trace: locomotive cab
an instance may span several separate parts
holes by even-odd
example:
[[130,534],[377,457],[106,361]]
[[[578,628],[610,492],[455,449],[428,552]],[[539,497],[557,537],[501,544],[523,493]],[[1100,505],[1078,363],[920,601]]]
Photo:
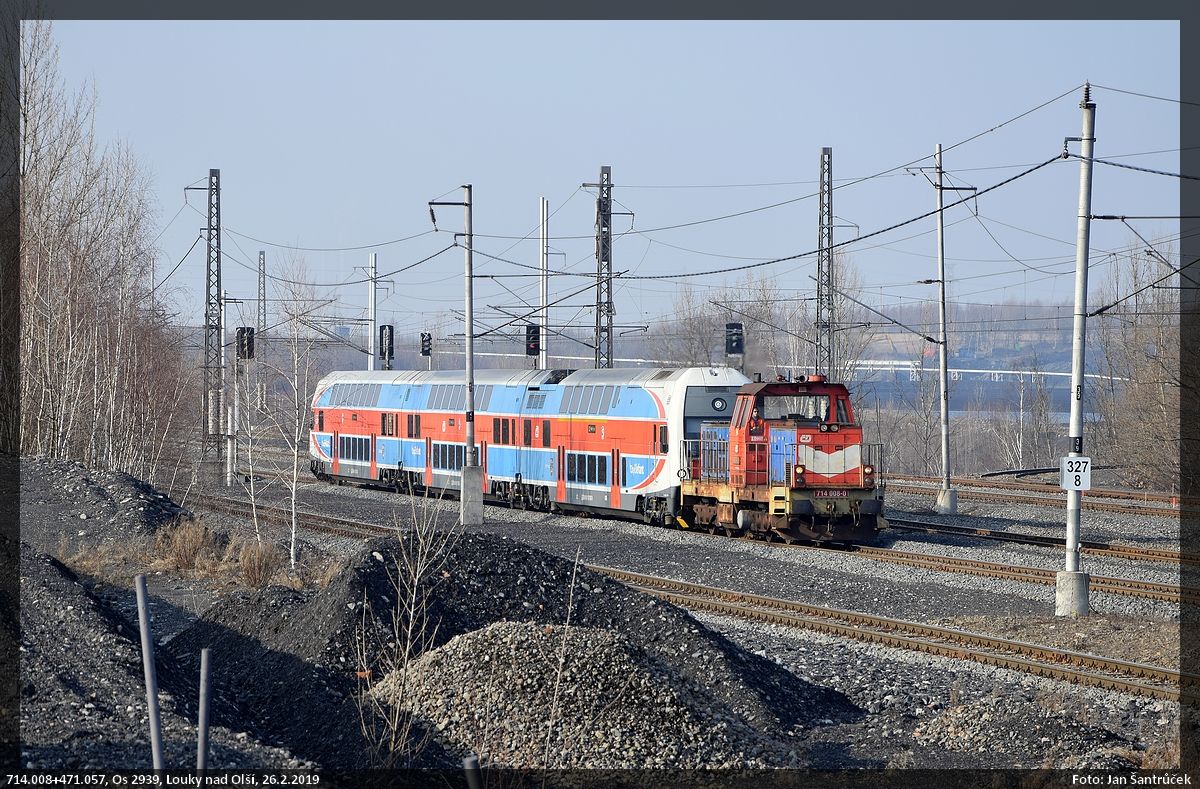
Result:
[[861,426],[856,422],[848,390],[841,384],[829,383],[819,375],[796,381],[746,384],[738,391],[730,423],[705,423],[700,434],[698,474],[695,463],[683,490],[685,507],[690,505],[695,523],[732,532],[772,533],[788,540],[867,540],[887,524],[882,515],[882,444],[864,444]]

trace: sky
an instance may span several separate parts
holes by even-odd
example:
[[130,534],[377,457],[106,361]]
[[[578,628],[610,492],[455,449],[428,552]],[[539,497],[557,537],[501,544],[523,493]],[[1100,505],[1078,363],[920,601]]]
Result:
[[[538,266],[538,198],[549,199],[551,248],[551,301],[595,283],[595,188],[603,164],[612,167],[614,215],[614,299],[618,326],[662,326],[684,286],[703,298],[753,277],[769,279],[782,298],[812,296],[817,241],[820,149],[833,148],[835,243],[920,217],[935,207],[935,190],[922,172],[940,142],[948,184],[985,189],[1054,158],[1081,129],[1082,84],[1090,80],[1096,111],[1096,158],[1179,173],[1179,25],[1175,21],[857,22],[798,21],[478,22],[56,22],[61,74],[69,86],[93,83],[99,98],[95,130],[102,141],[124,141],[147,167],[159,205],[159,278],[183,260],[169,281],[182,324],[203,322],[204,242],[185,255],[205,223],[205,192],[183,189],[202,185],[211,167],[221,171],[225,287],[232,298],[257,299],[257,251],[266,250],[269,275],[287,278],[301,261],[308,279],[323,285],[358,280],[372,250],[383,276],[447,248],[462,229],[462,209],[441,207],[432,233],[427,201],[461,201],[463,183],[473,185],[476,275],[475,300],[479,329],[496,324],[497,309],[524,312],[539,299],[537,280],[529,266]],[[945,251],[949,296],[964,303],[1068,303],[1073,291],[1079,161],[1061,159],[946,213]],[[936,286],[914,284],[937,276],[934,219],[929,217],[843,247],[863,286],[852,294],[880,307],[936,298]],[[379,296],[379,320],[396,324],[398,336],[432,329],[439,337],[461,330],[463,252],[454,248],[394,276]],[[1133,216],[1178,216],[1178,178],[1096,164],[1092,213]],[[1121,222],[1092,223],[1093,294],[1117,251],[1137,240]],[[365,316],[366,284],[317,288],[345,316]],[[593,289],[555,306],[550,323],[592,325]],[[1130,220],[1142,235],[1155,242],[1178,235],[1176,220]],[[723,274],[713,272],[799,255],[796,259]]]

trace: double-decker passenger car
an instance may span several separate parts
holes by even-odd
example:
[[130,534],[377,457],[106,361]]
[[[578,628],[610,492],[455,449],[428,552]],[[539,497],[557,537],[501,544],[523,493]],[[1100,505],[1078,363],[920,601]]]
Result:
[[[475,373],[474,431],[486,499],[519,507],[634,515],[648,522],[674,523],[680,508],[681,471],[686,467],[686,441],[700,439],[701,422],[728,420],[737,390],[749,380],[737,371],[719,366],[671,369],[528,370],[520,371],[481,370]],[[459,491],[466,454],[466,392],[462,371],[347,371],[331,373],[318,383],[312,400],[313,418],[310,445],[311,471],[320,478],[394,487],[401,490]]]

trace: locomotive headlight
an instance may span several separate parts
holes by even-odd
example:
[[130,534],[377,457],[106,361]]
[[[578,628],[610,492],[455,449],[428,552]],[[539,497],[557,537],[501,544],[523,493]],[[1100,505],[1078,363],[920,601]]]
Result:
[[835,424],[833,424],[829,426],[829,430],[832,432],[838,432],[839,428],[839,425]]
[[819,431],[822,432],[826,432],[829,430],[829,426],[823,423],[819,425]]
[[870,465],[866,465],[862,467],[864,474],[869,475],[874,474],[874,467]]

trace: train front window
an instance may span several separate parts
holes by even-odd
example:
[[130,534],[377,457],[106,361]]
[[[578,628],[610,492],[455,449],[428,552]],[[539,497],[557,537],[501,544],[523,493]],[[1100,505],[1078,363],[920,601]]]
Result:
[[785,420],[819,422],[827,421],[829,408],[829,397],[825,395],[794,395],[792,396],[778,396],[762,398],[762,402],[757,404],[762,417],[769,420]]

